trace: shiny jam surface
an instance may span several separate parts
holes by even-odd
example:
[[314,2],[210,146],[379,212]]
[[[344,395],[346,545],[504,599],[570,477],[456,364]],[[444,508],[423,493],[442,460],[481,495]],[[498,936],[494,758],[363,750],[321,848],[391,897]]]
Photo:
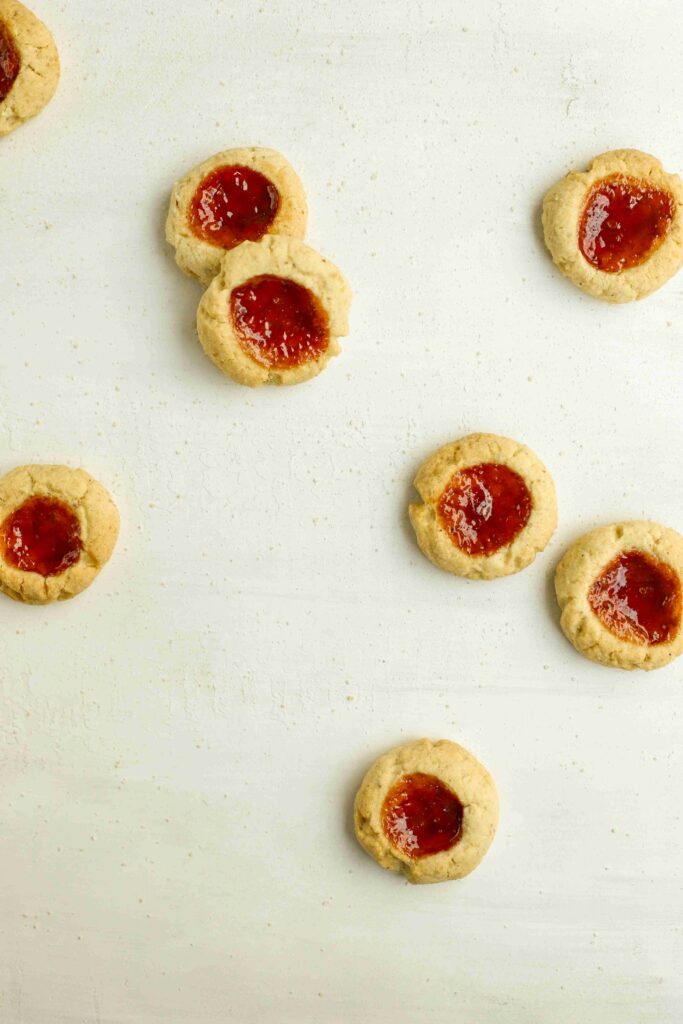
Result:
[[0,103],[7,97],[18,75],[21,64],[21,59],[10,30],[2,20],[0,20]]
[[276,216],[280,203],[280,195],[274,184],[261,173],[248,167],[228,165],[216,168],[201,182],[190,203],[189,214],[190,225],[196,236],[218,247],[229,250],[246,240],[257,241],[265,234]]
[[234,329],[243,348],[256,361],[267,368],[278,369],[291,368],[318,357],[328,345],[328,321],[326,313],[312,292],[292,280],[274,275],[259,275],[232,290],[230,301],[230,310]]
[[616,273],[640,265],[659,247],[669,229],[674,213],[674,200],[669,192],[651,187],[647,182],[626,176],[612,176],[596,184],[588,196],[579,224],[579,246],[584,257],[591,265],[606,273]]
[[442,494],[438,504],[438,512],[442,523],[454,544],[470,555],[490,555],[513,540],[528,522],[532,507],[531,495],[522,477],[506,465],[494,463],[482,463],[457,472],[453,477]]
[[681,586],[677,574],[668,566],[637,550],[623,553],[606,566],[590,587],[588,595],[589,604],[604,626],[619,638],[636,644],[653,645],[667,642],[676,635],[681,619]]
[[45,577],[57,575],[65,571],[78,560],[82,547],[79,520],[70,507],[57,499],[40,496],[35,496],[28,499],[5,519],[0,527],[5,561],[18,569],[37,573]]
[[386,795],[381,811],[382,826],[387,837],[398,850],[414,859],[442,852],[449,849],[460,840],[462,832],[463,806],[457,796],[433,775],[422,773],[412,773],[400,777]]

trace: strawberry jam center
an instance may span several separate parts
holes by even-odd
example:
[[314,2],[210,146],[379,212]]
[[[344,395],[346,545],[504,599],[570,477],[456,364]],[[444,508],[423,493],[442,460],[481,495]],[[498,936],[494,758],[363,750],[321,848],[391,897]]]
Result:
[[328,317],[313,292],[293,281],[273,275],[259,275],[232,290],[230,301],[230,311],[235,332],[242,347],[255,361],[266,367],[274,369],[292,368],[320,356],[328,345]]
[[19,73],[21,62],[20,55],[10,31],[6,24],[0,20],[0,102],[4,101],[11,89]]
[[6,562],[18,569],[39,574],[45,577],[61,574],[79,559],[82,548],[79,520],[71,508],[57,499],[41,496],[35,496],[28,499],[5,519],[0,527],[4,558]]
[[438,504],[438,512],[442,523],[454,544],[470,555],[490,555],[513,540],[527,524],[531,513],[532,501],[530,492],[521,476],[506,465],[495,463],[482,463],[457,472],[453,477],[442,494]]
[[633,550],[621,554],[605,567],[590,587],[588,594],[589,604],[604,626],[617,637],[630,642],[645,645],[654,645],[667,642],[677,634],[681,616],[681,585],[677,574],[667,565],[639,551]]
[[595,185],[589,194],[580,220],[579,231],[579,246],[584,257],[591,265],[604,272],[615,273],[640,265],[658,248],[669,230],[675,210],[673,198],[669,192],[651,187],[647,182],[633,178],[617,175],[605,179]]
[[228,165],[215,168],[200,183],[190,203],[189,220],[194,234],[201,239],[223,249],[231,249],[246,240],[257,241],[262,238],[274,220],[280,206],[280,195],[274,184],[267,177],[255,170],[241,165]]
[[382,826],[386,836],[399,851],[413,859],[420,858],[448,850],[458,842],[462,834],[463,806],[458,797],[435,776],[420,772],[405,775],[398,779],[387,793],[381,811]]

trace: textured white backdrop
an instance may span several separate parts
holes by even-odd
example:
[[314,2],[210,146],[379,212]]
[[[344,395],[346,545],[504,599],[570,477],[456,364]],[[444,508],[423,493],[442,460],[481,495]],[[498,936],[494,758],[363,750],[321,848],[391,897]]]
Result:
[[[553,180],[610,147],[639,146],[683,171],[681,7],[677,0],[581,0],[559,4],[398,0],[241,0],[34,0],[61,47],[64,78],[43,116],[2,142],[0,170],[0,471],[31,460],[82,464],[113,490],[124,520],[118,550],[95,586],[71,603],[40,609],[0,601],[2,1024],[548,1024],[678,1024],[683,1013],[681,859],[682,663],[651,675],[617,673],[582,661],[560,635],[550,582],[562,549],[586,529],[617,518],[648,516],[681,530],[683,274],[644,303],[614,309],[585,297],[553,270],[539,237],[539,201]],[[192,331],[200,288],[177,271],[162,234],[171,182],[217,149],[244,144],[270,145],[284,152],[303,177],[312,211],[308,241],[343,267],[355,289],[351,332],[341,357],[315,382],[288,390],[248,391],[223,379],[202,353]],[[472,429],[506,433],[535,448],[557,479],[561,526],[545,555],[518,577],[493,583],[461,582],[434,569],[416,550],[405,513],[413,472],[430,449]],[[376,868],[351,838],[352,794],[370,761],[391,744],[423,735],[454,737],[495,773],[503,807],[498,839],[479,870],[462,883],[414,889]]]

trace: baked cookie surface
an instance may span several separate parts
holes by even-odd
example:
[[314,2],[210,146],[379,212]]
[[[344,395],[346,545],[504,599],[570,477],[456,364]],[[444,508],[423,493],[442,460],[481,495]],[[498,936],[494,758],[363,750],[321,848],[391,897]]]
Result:
[[288,161],[275,150],[257,147],[246,147],[221,152],[204,161],[173,186],[166,226],[166,239],[175,249],[176,263],[185,273],[207,285],[218,272],[224,253],[247,241],[258,241],[267,234],[284,234],[296,239],[304,238],[307,221],[307,203],[302,183]]
[[626,302],[646,297],[663,285],[683,264],[683,183],[679,177],[665,172],[659,160],[638,150],[625,149],[604,153],[594,159],[587,171],[570,173],[550,189],[544,199],[542,218],[546,244],[557,267],[577,286],[592,296],[614,303]]
[[225,374],[240,383],[253,387],[268,383],[282,385],[299,383],[316,376],[339,351],[338,338],[347,334],[351,292],[346,279],[334,265],[302,242],[280,235],[266,235],[259,243],[246,242],[224,255],[219,272],[213,279],[200,302],[197,315],[197,331],[205,352]]
[[510,439],[493,434],[475,433],[441,447],[423,463],[415,478],[414,485],[423,502],[409,505],[409,513],[420,550],[438,567],[453,574],[475,579],[493,579],[523,570],[547,544],[557,524],[557,506],[554,484],[546,468],[529,448]]
[[46,26],[18,0],[0,0],[0,135],[8,134],[25,121],[37,115],[46,105],[53,95],[58,83],[60,71],[58,52],[52,35]]
[[667,664],[683,652],[683,630],[681,626],[683,579],[683,537],[673,530],[650,521],[627,521],[599,528],[583,536],[565,553],[556,570],[555,589],[561,612],[560,627],[576,649],[590,659],[604,665],[626,669],[655,669]]
[[0,478],[0,590],[15,600],[31,604],[44,604],[73,597],[88,587],[112,554],[119,532],[119,514],[108,492],[84,470],[55,465],[29,465],[19,467]]
[[464,748],[450,741],[421,739],[392,749],[376,760],[364,777],[355,799],[354,812],[355,833],[359,842],[381,867],[404,874],[411,883],[432,883],[461,878],[475,869],[486,853],[494,837],[499,817],[498,798],[494,782],[487,770]]

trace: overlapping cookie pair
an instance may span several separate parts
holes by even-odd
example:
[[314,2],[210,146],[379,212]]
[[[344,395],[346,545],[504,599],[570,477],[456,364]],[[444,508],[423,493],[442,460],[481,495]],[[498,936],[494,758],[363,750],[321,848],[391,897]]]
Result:
[[349,285],[339,269],[302,241],[307,225],[307,202],[301,181],[285,158],[271,149],[250,147],[220,152],[191,171],[173,187],[166,227],[166,238],[175,249],[176,263],[185,273],[208,286],[200,302],[197,315],[198,336],[206,353],[225,374],[240,383],[253,387],[265,384],[289,385],[315,377],[340,350],[338,339],[347,334],[351,293]]
[[[421,465],[414,482],[422,502],[410,505],[409,513],[421,551],[438,567],[453,574],[474,579],[491,579],[515,573],[527,567],[546,546],[557,525],[557,505],[554,484],[547,469],[530,449],[510,439],[490,434],[473,434],[440,448]],[[578,651],[596,662],[613,667],[653,669],[664,666],[683,652],[683,537],[671,529],[649,521],[627,521],[600,528],[579,539],[566,553],[557,567],[555,584],[563,631]]]

